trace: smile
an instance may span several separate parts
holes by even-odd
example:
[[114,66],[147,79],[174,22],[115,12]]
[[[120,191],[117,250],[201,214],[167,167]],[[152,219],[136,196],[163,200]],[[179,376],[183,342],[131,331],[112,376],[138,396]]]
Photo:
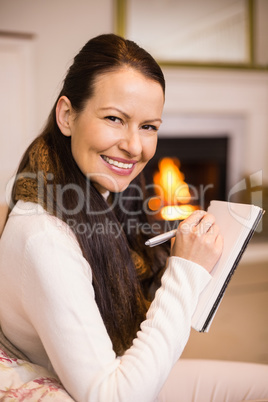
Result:
[[126,169],[130,169],[132,168],[134,164],[132,163],[124,163],[120,161],[114,160],[105,156],[102,155],[102,157],[105,161],[111,165],[115,166],[119,168]]

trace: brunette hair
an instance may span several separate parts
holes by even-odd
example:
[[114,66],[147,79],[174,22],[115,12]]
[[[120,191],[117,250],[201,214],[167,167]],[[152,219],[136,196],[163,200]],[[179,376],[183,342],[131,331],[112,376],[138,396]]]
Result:
[[[49,169],[54,178],[54,189],[57,184],[65,186],[75,183],[89,197],[87,201],[72,217],[77,223],[76,228],[79,224],[88,223],[93,229],[95,224],[106,225],[108,221],[117,226],[120,235],[116,236],[108,231],[104,231],[100,236],[94,230],[89,238],[86,232],[80,233],[73,228],[84,256],[91,266],[96,301],[116,353],[121,354],[130,347],[148,308],[146,301],[149,297],[148,289],[159,276],[161,270],[164,266],[167,253],[160,248],[156,248],[153,253],[149,248],[145,248],[144,243],[150,233],[145,234],[132,226],[127,225],[129,218],[127,211],[140,211],[136,216],[137,222],[147,222],[148,218],[143,208],[143,200],[133,197],[134,185],[125,190],[124,205],[123,210],[117,202],[114,207],[109,209],[106,201],[87,178],[82,174],[72,156],[70,138],[62,134],[56,122],[56,107],[58,99],[64,95],[69,98],[73,108],[78,113],[82,111],[87,101],[94,93],[94,84],[98,76],[127,66],[138,71],[146,77],[159,83],[165,94],[165,82],[163,74],[159,66],[150,54],[133,42],[113,34],[104,34],[89,40],[76,56],[73,63],[68,71],[61,91],[50,114],[46,125],[42,133],[30,146],[26,152],[18,169],[18,173],[25,171],[29,165],[31,151],[42,142],[47,150],[46,157],[49,165]],[[70,214],[65,211],[75,211],[78,201],[73,191],[65,191],[61,204],[52,191],[49,212],[61,217],[64,222],[69,223]],[[143,268],[137,271],[134,262],[133,255],[141,259]],[[135,183],[144,190],[143,176],[135,178]],[[13,203],[16,199],[16,182],[13,189]],[[90,203],[90,211],[95,214],[87,212]],[[38,153],[33,157],[39,158]]]

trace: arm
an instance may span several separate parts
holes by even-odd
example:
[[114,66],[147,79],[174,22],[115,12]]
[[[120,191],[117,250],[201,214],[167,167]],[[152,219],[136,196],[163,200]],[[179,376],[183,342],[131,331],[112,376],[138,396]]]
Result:
[[143,322],[132,347],[120,359],[115,356],[111,343],[94,298],[94,292],[91,280],[91,269],[73,239],[55,226],[49,228],[48,233],[40,232],[28,240],[25,254],[22,290],[23,307],[42,342],[54,369],[67,390],[76,400],[83,401],[152,401],[158,394],[172,367],[180,355],[189,337],[191,317],[196,306],[199,294],[210,279],[210,275],[200,266],[178,257],[171,257],[167,268],[162,280],[162,284],[147,314],[147,319]]

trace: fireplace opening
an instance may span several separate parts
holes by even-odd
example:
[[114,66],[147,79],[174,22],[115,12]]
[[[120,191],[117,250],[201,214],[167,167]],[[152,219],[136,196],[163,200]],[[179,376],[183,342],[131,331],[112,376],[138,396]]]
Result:
[[[181,220],[187,217],[193,210],[199,208],[206,210],[211,200],[226,200],[227,189],[228,136],[205,137],[159,137],[158,142],[157,151],[154,157],[147,165],[144,170],[147,188],[150,197],[152,197],[151,208],[149,203],[149,208],[153,210],[158,211],[157,218],[167,220]],[[171,207],[176,205],[181,208],[182,214],[178,215],[171,213]],[[164,207],[169,207],[170,215],[165,215],[163,211]],[[170,167],[167,167],[167,163],[170,163]],[[159,177],[162,173],[162,179]],[[169,187],[164,189],[165,185]],[[187,196],[187,187],[189,193]]]

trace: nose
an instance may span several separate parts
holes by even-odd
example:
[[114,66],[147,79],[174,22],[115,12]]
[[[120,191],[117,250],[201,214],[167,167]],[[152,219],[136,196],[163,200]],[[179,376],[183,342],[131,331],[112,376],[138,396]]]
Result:
[[141,137],[138,129],[129,127],[129,128],[124,131],[124,134],[121,138],[119,144],[119,148],[125,152],[130,156],[132,157],[139,156],[142,152],[142,146]]

